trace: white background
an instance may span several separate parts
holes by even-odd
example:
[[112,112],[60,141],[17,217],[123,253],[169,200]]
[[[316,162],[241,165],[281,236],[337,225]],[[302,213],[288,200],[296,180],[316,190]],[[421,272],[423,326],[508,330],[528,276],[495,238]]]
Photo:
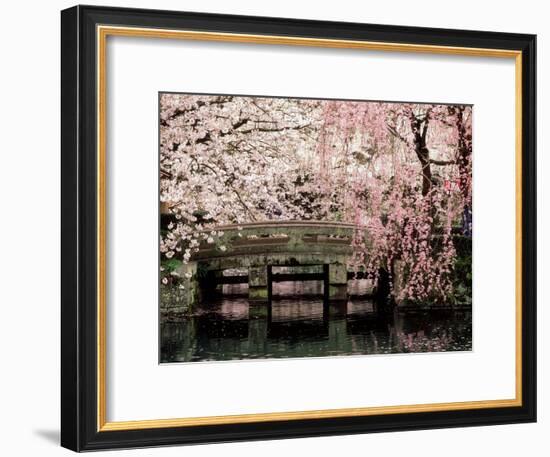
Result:
[[[60,455],[68,452],[57,447],[59,412],[59,9],[72,5],[68,2],[53,1],[48,3],[28,2],[4,6],[2,33],[2,82],[0,191],[3,216],[0,241],[2,257],[0,299],[2,306],[2,375],[0,392],[2,409],[0,450],[7,455]],[[543,180],[550,171],[550,161],[542,154],[547,142],[542,126],[550,103],[544,84],[549,69],[544,57],[548,11],[543,11],[543,2],[495,2],[463,1],[459,3],[392,1],[361,5],[358,1],[312,2],[279,1],[267,3],[234,0],[230,2],[202,0],[196,1],[117,2],[116,5],[351,21],[539,33],[539,256],[539,423],[532,424],[445,430],[203,446],[191,448],[125,451],[120,454],[137,455],[239,455],[316,453],[320,455],[331,455],[337,452],[462,456],[466,454],[529,455],[547,455],[550,445],[548,412],[550,407],[544,387],[548,377],[547,363],[541,364],[550,342],[541,330],[550,323],[544,308],[544,278],[550,253],[543,237],[550,220],[547,208],[542,207],[549,191]]]
[[[511,399],[515,393],[515,59],[420,55],[265,45],[215,43],[111,37],[107,46],[107,174],[108,201],[107,222],[107,421],[111,421],[293,411],[484,400]],[[295,359],[233,361],[224,363],[158,364],[158,244],[158,123],[158,90],[364,99],[433,101],[474,104],[473,124],[474,224],[473,351],[452,353]],[[498,161],[499,173],[494,174],[494,161]],[[220,68],[232,69],[220,77]],[[163,386],[152,394],[152,386]]]

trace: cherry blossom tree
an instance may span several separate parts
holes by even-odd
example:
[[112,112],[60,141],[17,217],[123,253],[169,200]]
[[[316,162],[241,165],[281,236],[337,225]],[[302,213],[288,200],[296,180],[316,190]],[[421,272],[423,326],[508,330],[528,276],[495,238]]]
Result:
[[[162,94],[160,102],[160,196],[162,209],[171,216],[161,237],[161,253],[167,260],[175,256],[187,263],[201,242],[214,243],[223,251],[223,233],[217,229],[220,225],[269,220],[322,220],[352,222],[357,228],[353,241],[354,253],[350,266],[361,271],[377,283],[382,271],[387,274],[392,292],[397,299],[424,300],[446,299],[452,292],[452,270],[456,255],[452,231],[471,211],[471,157],[472,153],[471,110],[470,106],[253,97]],[[398,287],[392,282],[398,267],[404,282]]]

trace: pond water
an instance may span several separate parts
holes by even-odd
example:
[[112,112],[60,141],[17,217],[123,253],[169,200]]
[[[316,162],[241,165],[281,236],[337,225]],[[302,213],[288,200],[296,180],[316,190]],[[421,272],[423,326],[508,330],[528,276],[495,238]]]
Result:
[[333,356],[421,352],[467,351],[472,349],[472,317],[469,311],[433,311],[410,313],[394,313],[388,316],[377,313],[372,301],[366,298],[354,297],[347,302],[339,305],[323,303],[322,295],[306,296],[296,295],[303,292],[314,293],[321,287],[315,284],[298,286],[294,283],[281,283],[275,300],[269,305],[250,304],[245,296],[225,296],[201,304],[192,315],[162,322],[160,329],[160,359],[161,363],[277,358]]

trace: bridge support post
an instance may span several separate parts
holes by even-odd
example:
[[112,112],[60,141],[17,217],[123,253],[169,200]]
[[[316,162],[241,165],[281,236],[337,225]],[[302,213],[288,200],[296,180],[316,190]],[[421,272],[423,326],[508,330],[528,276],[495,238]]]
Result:
[[197,276],[197,262],[188,262],[190,263],[180,265],[176,271],[182,282],[181,287],[173,287],[173,300],[161,300],[162,305],[161,312],[177,312],[175,313],[191,312],[200,299],[200,291]]
[[344,261],[336,263],[332,263],[328,265],[328,299],[330,302],[339,301],[347,301],[348,296],[347,291],[347,268],[344,259]]
[[261,266],[250,266],[248,270],[249,301],[261,303],[266,303],[269,301],[268,280],[268,265],[263,265]]

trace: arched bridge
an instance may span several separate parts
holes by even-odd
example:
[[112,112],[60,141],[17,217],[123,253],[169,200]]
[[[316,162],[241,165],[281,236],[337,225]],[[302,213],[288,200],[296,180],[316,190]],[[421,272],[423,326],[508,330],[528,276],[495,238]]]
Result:
[[[218,242],[209,244],[205,240],[192,256],[189,263],[182,266],[181,273],[191,275],[188,289],[189,293],[197,297],[203,293],[222,284],[247,282],[249,286],[249,300],[254,301],[270,301],[272,282],[288,280],[324,280],[324,295],[328,301],[346,300],[348,275],[347,266],[348,260],[352,253],[352,241],[358,229],[354,224],[318,221],[269,221],[234,225],[219,226],[206,230],[205,234],[215,231],[223,233]],[[274,268],[284,266],[298,267],[323,266],[318,272],[310,272],[287,274],[274,272]],[[230,269],[248,269],[247,276],[225,276],[223,272]],[[203,278],[198,278],[198,271]]]

